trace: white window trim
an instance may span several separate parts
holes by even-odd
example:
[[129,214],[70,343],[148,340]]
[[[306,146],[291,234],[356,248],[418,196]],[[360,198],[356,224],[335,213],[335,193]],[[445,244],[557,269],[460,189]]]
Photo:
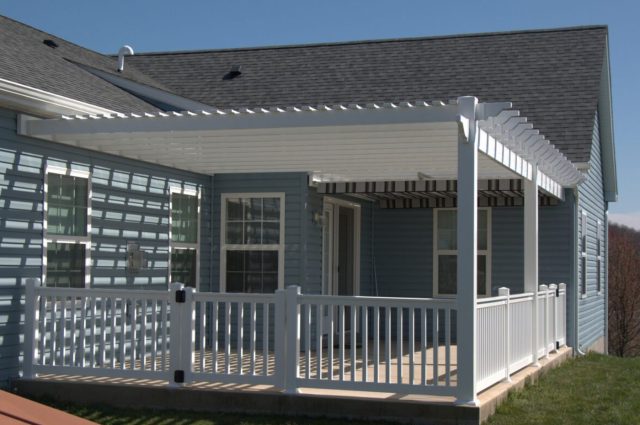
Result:
[[588,282],[587,278],[588,262],[587,246],[588,244],[588,215],[587,211],[583,209],[581,212],[579,245],[580,252],[579,253],[581,276],[580,274],[579,289],[580,298],[587,298],[587,290]]
[[[173,250],[186,249],[196,249],[196,281],[195,288],[198,293],[200,290],[200,269],[201,265],[200,260],[201,222],[201,190],[171,186],[169,190],[169,242],[168,265],[168,281],[170,286],[171,282],[171,276],[172,266],[171,261]],[[195,243],[175,242],[172,239],[172,199],[174,194],[193,196],[197,197],[197,238]]]
[[[457,211],[457,208],[437,208],[433,210],[433,229],[432,233],[433,251],[432,267],[433,271],[432,282],[432,292],[434,298],[455,298],[457,295],[447,294],[440,294],[438,286],[438,259],[439,255],[458,255],[458,250],[438,250],[438,211]],[[477,250],[477,255],[485,255],[487,260],[486,277],[486,285],[485,289],[486,295],[479,295],[479,297],[491,297],[492,257],[492,209],[489,207],[479,207],[478,211],[484,210],[487,211],[487,250]]]
[[[85,271],[84,288],[90,287],[91,277],[91,237],[92,227],[91,223],[92,217],[92,209],[91,205],[92,195],[92,185],[90,172],[82,170],[65,168],[54,166],[48,166],[45,168],[44,179],[43,202],[43,228],[42,232],[43,236],[42,253],[42,285],[46,287],[47,265],[47,247],[49,243],[72,244],[83,244],[85,247]],[[48,186],[49,174],[55,174],[82,178],[87,180],[87,205],[86,232],[86,236],[59,235],[49,234],[47,229],[48,225]]]
[[[220,262],[219,266],[220,272],[219,280],[220,284],[219,292],[226,292],[226,259],[228,250],[241,250],[245,251],[256,250],[269,250],[278,251],[278,289],[284,289],[284,266],[285,244],[285,192],[264,192],[248,193],[225,193],[221,194],[221,209],[220,215],[221,219],[220,234]],[[226,201],[231,198],[280,198],[280,226],[279,233],[280,239],[279,244],[270,244],[266,245],[258,244],[226,244]]]

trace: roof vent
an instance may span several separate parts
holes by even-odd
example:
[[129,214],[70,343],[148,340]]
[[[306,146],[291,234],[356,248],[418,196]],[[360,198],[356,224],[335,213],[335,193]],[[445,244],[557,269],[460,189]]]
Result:
[[49,47],[54,49],[58,47],[58,45],[54,40],[50,39],[45,39],[44,41],[43,39],[43,44],[44,44]]
[[119,49],[118,54],[118,66],[117,70],[118,72],[122,72],[124,68],[124,57],[127,55],[134,55],[134,51],[129,45],[125,45]]
[[235,78],[241,75],[242,74],[241,69],[242,67],[239,65],[233,65],[228,73],[224,75],[223,79],[226,80],[230,80]]

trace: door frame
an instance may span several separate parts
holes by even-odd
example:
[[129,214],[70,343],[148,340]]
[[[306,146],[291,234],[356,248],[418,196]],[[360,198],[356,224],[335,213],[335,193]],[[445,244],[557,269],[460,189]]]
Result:
[[[334,295],[333,291],[335,279],[337,279],[338,271],[336,266],[338,255],[337,243],[339,232],[339,221],[336,214],[340,208],[349,208],[353,210],[354,214],[353,247],[353,291],[355,296],[360,295],[360,271],[361,215],[361,205],[355,202],[351,202],[346,200],[325,196],[323,200],[323,218],[325,212],[330,208],[332,212],[330,222],[323,222],[322,243],[322,295]],[[328,242],[324,236],[324,226],[331,226],[331,240],[333,247],[330,264],[331,281],[327,280],[325,262],[326,258],[325,255]]]

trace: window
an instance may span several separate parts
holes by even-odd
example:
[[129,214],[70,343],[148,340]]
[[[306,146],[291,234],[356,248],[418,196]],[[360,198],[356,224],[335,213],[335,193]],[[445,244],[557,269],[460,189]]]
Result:
[[[434,227],[435,231],[434,240],[434,295],[439,296],[456,296],[457,287],[457,209],[436,209],[434,213]],[[477,296],[490,296],[491,272],[491,209],[481,207],[478,211],[477,260]]]
[[170,282],[179,282],[189,287],[198,288],[199,284],[199,239],[200,197],[199,192],[185,189],[171,188],[170,193],[170,268]]
[[90,202],[91,194],[89,174],[83,171],[61,169],[54,167],[48,167],[45,174],[44,226],[43,255],[43,280],[46,286],[81,288],[87,286],[91,280],[89,270],[91,243],[91,213]]
[[596,285],[598,294],[602,293],[603,271],[603,264],[604,254],[603,249],[604,249],[602,241],[603,239],[603,230],[602,221],[598,219],[597,223],[596,246],[596,274],[597,272],[596,281]]
[[582,296],[586,296],[587,290],[587,226],[588,222],[587,217],[587,212],[583,210],[581,214],[580,227],[580,293]]
[[284,194],[226,194],[222,195],[221,232],[221,291],[234,292],[269,293],[284,286],[283,278],[284,266]]

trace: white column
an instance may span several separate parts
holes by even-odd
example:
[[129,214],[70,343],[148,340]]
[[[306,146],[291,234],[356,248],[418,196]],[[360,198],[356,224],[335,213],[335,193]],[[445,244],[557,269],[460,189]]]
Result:
[[473,97],[458,97],[459,109],[464,128],[465,121],[468,120],[467,136],[461,131],[459,137],[458,147],[457,214],[457,248],[458,252],[457,265],[457,342],[458,388],[457,401],[461,404],[470,404],[477,405],[476,391],[477,309],[477,171],[478,158],[476,112],[477,98]]
[[538,204],[537,165],[533,163],[532,180],[524,179],[524,280],[525,292],[531,292],[534,294],[533,301],[532,324],[532,357],[534,365],[539,366],[538,357],[538,351],[539,343],[538,338],[539,316],[539,302],[537,294],[538,288]]

